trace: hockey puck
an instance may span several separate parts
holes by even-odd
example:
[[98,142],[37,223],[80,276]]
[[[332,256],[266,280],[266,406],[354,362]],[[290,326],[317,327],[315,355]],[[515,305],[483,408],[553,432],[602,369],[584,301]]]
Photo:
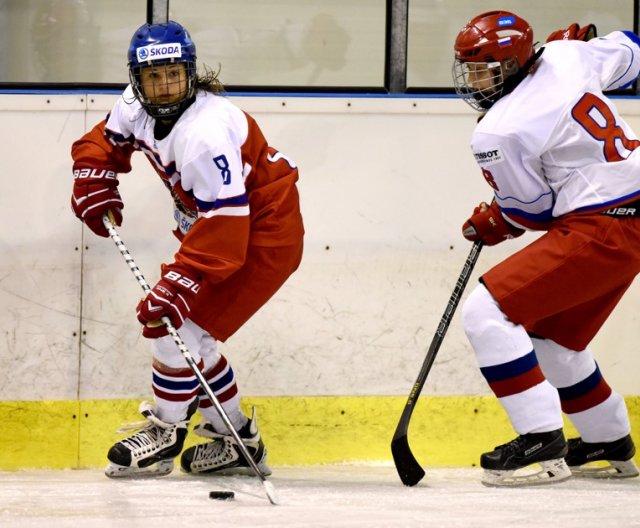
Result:
[[210,491],[209,494],[209,498],[211,499],[222,500],[230,500],[234,499],[235,495],[235,493],[231,491]]

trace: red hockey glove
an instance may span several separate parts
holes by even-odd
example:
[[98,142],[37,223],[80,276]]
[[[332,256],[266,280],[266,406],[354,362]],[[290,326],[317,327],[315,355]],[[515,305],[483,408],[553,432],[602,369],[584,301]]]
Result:
[[559,30],[553,32],[547,37],[546,42],[557,40],[576,40],[587,41],[593,38],[597,37],[597,30],[595,24],[590,24],[580,27],[577,23],[573,23],[568,28]]
[[117,188],[118,182],[116,173],[110,170],[88,169],[77,169],[73,171],[75,178],[71,203],[75,215],[80,219],[96,234],[103,237],[109,237],[107,229],[103,226],[102,215],[111,211],[115,225],[120,226],[122,222],[122,215],[121,210],[124,206]]
[[518,228],[509,223],[502,215],[499,207],[494,200],[490,206],[484,202],[474,209],[474,213],[464,224],[462,228],[463,236],[467,239],[474,242],[479,240],[488,246],[493,246],[505,240],[518,237],[524,233],[524,230]]
[[166,326],[159,321],[163,316],[167,316],[176,329],[181,327],[188,316],[200,287],[200,278],[195,271],[176,263],[169,265],[162,264],[162,278],[137,306],[137,317],[139,322],[143,324],[143,336],[147,338],[158,338],[168,334]]

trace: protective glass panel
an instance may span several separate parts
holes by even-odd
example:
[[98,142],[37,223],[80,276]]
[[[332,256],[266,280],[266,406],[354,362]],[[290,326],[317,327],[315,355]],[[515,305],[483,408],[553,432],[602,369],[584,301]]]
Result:
[[385,35],[385,0],[325,0],[321,2],[306,0],[282,0],[276,3],[259,0],[239,0],[232,2],[212,2],[208,0],[172,0],[170,4],[170,16],[184,24],[190,31],[198,48],[198,60],[216,69],[221,66],[221,79],[226,85],[315,86],[382,86],[384,81]]
[[[319,2],[308,0],[282,0],[274,3],[261,0],[236,0],[232,2],[205,0],[172,0],[169,4],[171,18],[183,24],[191,33],[197,46],[199,62],[221,70],[221,80],[227,85],[335,87],[382,86],[384,82],[386,0],[326,0]],[[0,55],[0,82],[32,82],[127,83],[126,56],[129,40],[136,28],[146,21],[146,1],[111,0],[0,0],[0,38],[4,49],[12,52]]]
[[625,29],[633,31],[634,0],[615,0],[607,4],[605,8],[601,0],[539,0],[535,2],[523,2],[519,0],[506,0],[478,2],[474,0],[410,0],[409,5],[407,86],[428,88],[452,86],[451,69],[453,58],[453,45],[457,35],[464,24],[475,16],[484,12],[500,9],[511,11],[525,19],[534,28],[534,41],[544,42],[551,32],[568,27],[573,21],[582,24],[595,23],[600,36],[612,31]]
[[5,51],[11,50],[0,55],[0,82],[32,82],[47,83],[70,82],[127,83],[126,56],[128,43],[137,26],[144,22],[146,17],[146,2],[121,0],[102,1],[98,0],[0,0],[0,41]]

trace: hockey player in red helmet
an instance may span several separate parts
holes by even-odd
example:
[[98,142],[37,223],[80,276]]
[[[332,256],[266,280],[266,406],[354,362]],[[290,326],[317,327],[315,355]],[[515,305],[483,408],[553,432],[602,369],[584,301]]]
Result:
[[[557,483],[573,476],[600,477],[633,477],[638,475],[625,400],[608,385],[588,346],[640,270],[640,141],[603,92],[629,86],[640,74],[640,39],[633,32],[619,31],[595,39],[595,26],[571,25],[568,29],[552,33],[543,47],[534,50],[533,30],[525,20],[507,11],[493,11],[476,16],[464,26],[455,40],[453,74],[456,91],[466,103],[483,113],[471,137],[471,150],[494,197],[490,204],[482,201],[462,227],[464,238],[491,246],[535,230],[544,234],[483,274],[463,305],[462,321],[482,374],[504,408],[518,437],[481,455],[485,484],[495,486]],[[572,421],[580,437],[565,441],[562,412]],[[598,468],[587,463],[599,461]]]
[[453,72],[454,85],[458,94],[468,103],[477,110],[488,110],[498,99],[512,91],[535,61],[536,57],[533,46],[533,30],[526,21],[514,14],[502,11],[493,11],[475,17],[459,32],[454,45],[455,57]]

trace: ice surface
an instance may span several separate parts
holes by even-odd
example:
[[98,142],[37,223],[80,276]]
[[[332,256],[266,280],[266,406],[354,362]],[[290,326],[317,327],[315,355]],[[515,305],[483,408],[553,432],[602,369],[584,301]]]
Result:
[[[617,480],[572,480],[554,485],[514,489],[492,489],[480,484],[481,470],[474,468],[427,468],[427,475],[419,485],[409,488],[402,486],[393,466],[342,465],[338,466],[276,467],[269,480],[277,491],[280,505],[270,505],[260,481],[254,477],[192,477],[175,470],[170,476],[152,479],[117,481],[107,479],[100,470],[26,470],[15,472],[0,472],[0,526],[20,528],[106,528],[255,527],[365,527],[528,528],[537,527],[588,528],[640,526],[640,479]],[[208,495],[211,490],[230,490],[236,493],[233,501],[210,500]]]

